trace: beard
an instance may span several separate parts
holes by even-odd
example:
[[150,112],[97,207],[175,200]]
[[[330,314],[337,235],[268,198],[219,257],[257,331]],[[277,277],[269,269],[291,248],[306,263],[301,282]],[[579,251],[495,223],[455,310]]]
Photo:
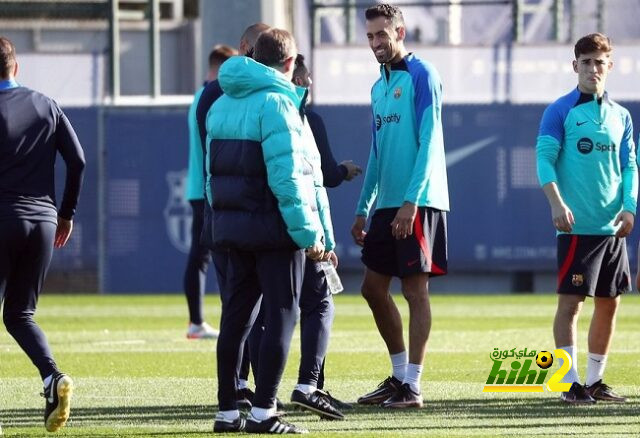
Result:
[[378,53],[374,52],[374,56],[375,56],[377,61],[381,64],[385,64],[391,61],[392,58],[390,49],[383,49],[382,53]]

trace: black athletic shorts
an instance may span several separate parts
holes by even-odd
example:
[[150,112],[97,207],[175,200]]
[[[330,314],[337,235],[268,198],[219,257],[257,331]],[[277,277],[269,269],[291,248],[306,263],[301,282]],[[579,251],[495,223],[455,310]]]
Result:
[[446,212],[428,207],[419,207],[414,223],[413,234],[404,239],[396,239],[392,234],[391,223],[398,212],[398,208],[379,209],[375,211],[365,238],[362,253],[362,261],[369,269],[383,275],[399,277],[404,277],[417,273],[428,273],[432,276],[446,275],[447,271],[447,233]]
[[631,279],[625,239],[612,236],[586,235],[573,235],[563,234],[558,236],[557,241],[558,276],[558,293],[589,296],[612,297],[631,291]]

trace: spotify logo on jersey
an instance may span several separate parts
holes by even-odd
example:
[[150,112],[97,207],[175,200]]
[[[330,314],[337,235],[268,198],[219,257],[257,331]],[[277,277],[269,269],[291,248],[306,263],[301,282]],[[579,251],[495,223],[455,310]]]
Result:
[[592,141],[588,138],[581,138],[577,143],[577,147],[579,152],[583,154],[587,154],[591,152],[592,151],[594,146]]

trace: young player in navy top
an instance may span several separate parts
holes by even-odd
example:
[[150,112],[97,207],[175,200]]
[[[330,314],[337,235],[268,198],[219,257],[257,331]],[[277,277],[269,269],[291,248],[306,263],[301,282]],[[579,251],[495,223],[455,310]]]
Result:
[[[343,419],[341,410],[353,408],[352,406],[337,399],[324,389],[324,372],[325,358],[334,315],[334,304],[326,273],[321,263],[307,258],[300,300],[300,320],[301,356],[297,384],[291,396],[292,403],[318,414],[323,418]],[[310,126],[321,160],[321,170],[324,187],[336,187],[345,180],[349,181],[361,173],[361,168],[349,160],[337,163],[330,148],[324,124],[320,116],[305,105],[309,101],[307,92],[307,100],[303,103],[304,117]],[[312,83],[310,72],[304,62],[304,55],[298,54],[295,63],[292,82],[299,87],[309,89]],[[338,257],[332,253],[331,261],[337,266]],[[315,146],[310,143],[309,147]]]

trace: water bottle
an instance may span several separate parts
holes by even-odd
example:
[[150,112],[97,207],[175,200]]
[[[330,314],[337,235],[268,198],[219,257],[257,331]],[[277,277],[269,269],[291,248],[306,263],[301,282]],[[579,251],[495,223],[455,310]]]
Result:
[[333,264],[329,261],[324,261],[320,263],[325,275],[327,282],[328,288],[331,294],[338,294],[344,290],[342,283],[338,274]]

